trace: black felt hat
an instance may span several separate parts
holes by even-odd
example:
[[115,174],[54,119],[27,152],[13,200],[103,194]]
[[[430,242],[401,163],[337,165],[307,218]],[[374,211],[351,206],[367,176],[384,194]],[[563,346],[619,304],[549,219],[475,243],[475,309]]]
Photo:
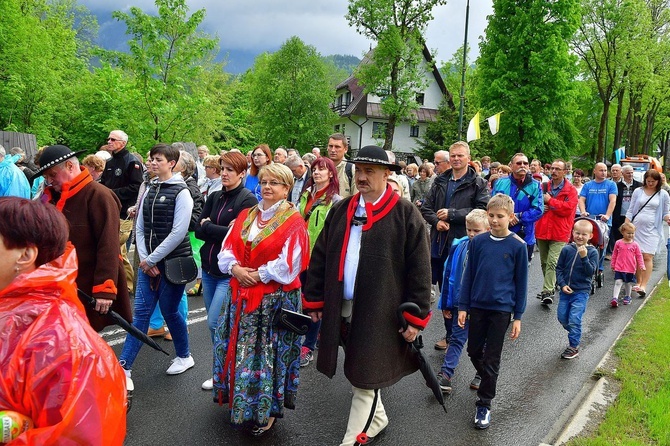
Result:
[[400,166],[389,162],[387,153],[379,146],[370,145],[364,147],[359,150],[355,158],[347,162],[358,164],[371,164],[384,166],[395,172],[403,170]]
[[62,145],[53,145],[45,148],[40,156],[38,160],[40,167],[32,178],[35,178],[43,174],[47,170],[63,162],[84,152],[84,150],[74,152],[66,146]]

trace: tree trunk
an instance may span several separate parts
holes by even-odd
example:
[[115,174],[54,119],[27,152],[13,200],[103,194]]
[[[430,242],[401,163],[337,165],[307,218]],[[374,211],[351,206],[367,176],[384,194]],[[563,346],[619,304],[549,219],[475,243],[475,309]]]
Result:
[[[613,151],[619,148],[621,144],[622,136],[622,123],[621,123],[623,111],[623,105],[625,93],[625,89],[621,88],[617,96],[617,108],[615,122],[615,127],[612,147]],[[624,73],[625,78],[626,73]]]
[[652,133],[655,121],[656,113],[658,109],[658,102],[654,101],[647,114],[645,121],[645,129],[643,143],[643,148],[644,152],[654,156],[657,154],[653,151],[652,142]]
[[385,133],[385,139],[383,147],[384,150],[392,151],[394,134],[397,120],[397,118],[394,114],[388,117],[388,122]]
[[595,161],[600,163],[604,157],[604,142],[608,119],[609,115],[609,111],[611,102],[608,100],[603,102],[603,110],[600,121],[598,134],[597,145],[597,151]]

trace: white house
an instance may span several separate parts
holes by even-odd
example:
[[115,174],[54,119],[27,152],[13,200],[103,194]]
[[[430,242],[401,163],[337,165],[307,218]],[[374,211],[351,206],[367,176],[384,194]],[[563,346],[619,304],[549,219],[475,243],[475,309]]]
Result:
[[[388,122],[381,109],[381,98],[371,94],[365,94],[357,79],[352,75],[336,87],[336,99],[332,106],[333,110],[338,113],[340,117],[334,125],[334,130],[347,136],[349,140],[350,150],[355,152],[362,147],[372,144],[383,145],[385,127]],[[424,70],[428,86],[425,91],[417,92],[416,97],[420,107],[413,112],[416,118],[416,122],[403,121],[396,126],[393,143],[394,152],[412,153],[415,148],[419,148],[418,140],[423,138],[426,129],[427,123],[436,120],[439,105],[443,97],[449,94],[438,70],[431,62],[432,56],[424,44],[423,56]],[[369,63],[369,52],[360,63]]]

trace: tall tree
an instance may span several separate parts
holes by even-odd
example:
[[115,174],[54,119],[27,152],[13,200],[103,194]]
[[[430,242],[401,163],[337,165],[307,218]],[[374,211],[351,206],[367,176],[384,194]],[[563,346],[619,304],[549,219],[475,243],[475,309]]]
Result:
[[[598,132],[595,162],[605,158],[605,141],[607,133],[612,102],[619,96],[619,110],[622,110],[623,95],[621,90],[625,88],[632,66],[629,58],[632,52],[643,50],[643,48],[635,48],[634,41],[640,27],[637,19],[645,18],[641,0],[582,0],[582,21],[573,39],[573,48],[580,59],[586,75],[593,79],[602,107]],[[620,115],[616,121],[617,135],[620,131]],[[618,144],[618,138],[613,141]]]
[[250,105],[253,112],[257,136],[273,147],[281,145],[292,147],[303,151],[312,147],[318,142],[323,142],[325,137],[332,129],[332,124],[337,116],[330,108],[335,93],[330,82],[327,65],[313,46],[306,45],[297,37],[290,37],[275,54],[264,53],[258,56],[250,73],[245,77],[249,82]]
[[115,11],[112,16],[126,23],[127,34],[133,37],[128,41],[130,52],[103,52],[102,57],[131,75],[142,100],[134,105],[142,112],[139,121],[125,123],[128,133],[133,135],[135,141],[147,146],[157,141],[177,141],[190,140],[199,142],[209,142],[221,124],[222,103],[212,100],[213,85],[219,85],[223,71],[222,65],[212,62],[217,49],[217,41],[197,29],[205,17],[205,9],[200,9],[190,15],[186,0],[156,0],[158,15],[153,17],[137,7],[131,7],[129,12]]
[[37,1],[3,0],[0,4],[0,88],[0,128],[8,130],[35,133],[40,144],[62,141],[62,133],[56,122],[57,114],[71,107],[72,92],[77,86],[78,80],[86,76],[88,62],[84,45],[79,33],[85,31],[90,35],[96,32],[97,24],[85,8],[77,5],[75,0]]
[[412,111],[417,109],[416,94],[424,90],[428,85],[423,54],[424,42],[422,36],[429,22],[433,19],[432,11],[435,6],[445,4],[447,0],[349,0],[349,4],[347,16],[350,26],[354,26],[359,33],[377,42],[375,49],[368,55],[371,63],[361,64],[355,74],[367,93],[380,97],[382,110],[389,117],[385,131],[384,150],[392,150],[393,137],[396,125],[402,120],[412,118]]
[[518,150],[545,159],[566,153],[578,144],[578,137],[574,124],[576,112],[573,83],[576,73],[576,58],[570,54],[568,44],[579,23],[579,0],[559,0],[555,1],[531,0],[520,2],[513,0],[495,0],[493,4],[494,13],[489,19],[485,37],[480,44],[480,57],[477,63],[478,75],[478,94],[483,110],[487,113],[505,112],[496,139],[497,149],[503,160]]

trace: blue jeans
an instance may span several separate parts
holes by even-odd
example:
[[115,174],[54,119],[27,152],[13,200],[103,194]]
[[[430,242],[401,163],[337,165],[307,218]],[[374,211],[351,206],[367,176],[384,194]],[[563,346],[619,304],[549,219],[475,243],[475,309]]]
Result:
[[561,291],[559,293],[559,303],[557,309],[557,317],[562,326],[568,331],[568,338],[570,346],[575,348],[579,346],[582,332],[581,323],[583,314],[584,314],[589,296],[589,292],[575,292],[572,294],[566,294]]
[[443,317],[446,333],[445,337],[447,342],[449,342],[453,332],[453,328],[456,324],[455,321],[457,321],[457,309],[453,308],[448,308],[452,313],[452,317],[451,319],[447,319]]
[[314,322],[310,322],[309,328],[304,338],[302,346],[308,348],[312,351],[315,350],[321,325],[321,320]]
[[214,334],[218,324],[218,320],[222,310],[228,308],[227,296],[229,295],[228,290],[230,278],[217,278],[210,275],[203,269],[202,275],[203,298],[207,314],[207,322],[212,342],[214,344]]
[[[145,334],[148,330],[150,317],[157,303],[158,303],[165,318],[168,327],[172,335],[177,356],[186,358],[190,356],[186,319],[177,311],[186,285],[175,285],[168,282],[165,278],[165,271],[163,261],[157,265],[161,275],[154,278],[150,277],[140,270],[138,274],[138,279],[135,296],[133,325]],[[143,343],[128,333],[119,359],[124,369],[130,370]],[[157,289],[151,290],[151,279],[158,280]]]
[[[162,328],[165,324],[165,320],[160,309],[160,306],[157,305],[154,310],[151,316],[150,321],[150,328],[157,330]],[[181,299],[178,310],[186,322],[188,319],[188,299],[185,291]]]
[[464,346],[467,341],[468,337],[469,319],[466,318],[465,326],[462,328],[458,325],[457,308],[452,309],[453,317],[448,321],[452,322],[452,330],[449,345],[447,349],[441,371],[451,378],[458,363]]

